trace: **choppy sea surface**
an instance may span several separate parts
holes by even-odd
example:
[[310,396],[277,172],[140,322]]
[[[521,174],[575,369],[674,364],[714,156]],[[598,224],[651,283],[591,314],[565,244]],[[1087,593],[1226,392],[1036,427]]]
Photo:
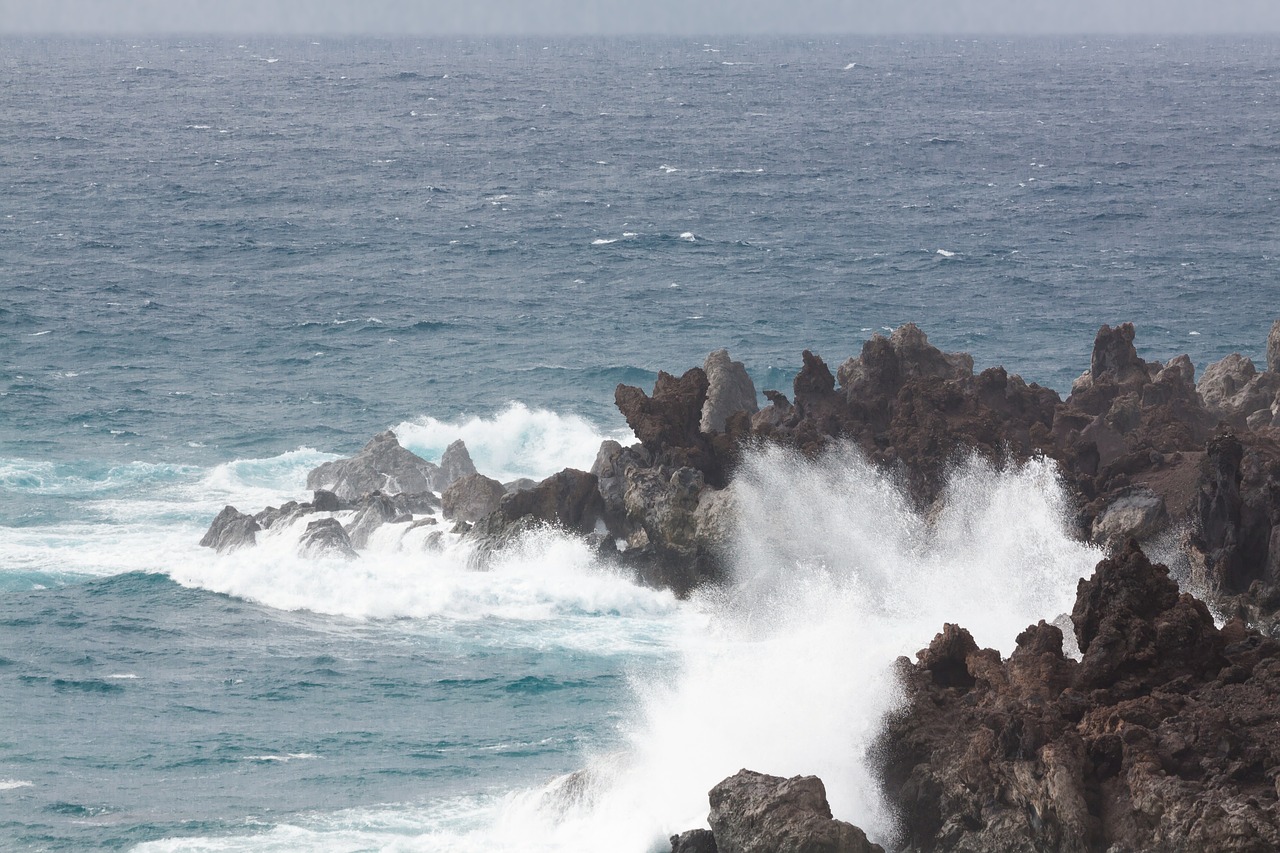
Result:
[[1235,350],[1258,360],[1280,296],[1280,41],[1263,39],[827,40],[0,40],[0,848],[25,850],[652,851],[705,820],[707,788],[740,768],[824,777],[835,812],[891,846],[895,818],[880,800],[865,751],[896,695],[888,667],[952,620],[1005,651],[1026,624],[1070,610],[1075,582],[1099,557],[1067,535],[1068,500],[1048,467],[957,469],[945,510],[925,522],[892,485],[847,452],[816,461],[760,451],[738,473],[742,510],[729,587],[681,602],[600,567],[586,544],[548,533],[530,538],[487,572],[468,572],[465,543],[434,551],[392,531],[353,563],[301,559],[283,539],[222,556],[196,545],[210,519],[228,502],[248,511],[306,496],[306,472],[388,428],[429,460],[463,437],[481,471],[504,480],[590,466],[601,439],[629,437],[611,398],[617,382],[646,386],[726,345],[762,388],[788,389],[805,347],[838,364],[872,334],[914,321],[939,345],[1064,391],[1086,365],[1097,325],[1133,320],[1144,358],[1190,354],[1198,368]]

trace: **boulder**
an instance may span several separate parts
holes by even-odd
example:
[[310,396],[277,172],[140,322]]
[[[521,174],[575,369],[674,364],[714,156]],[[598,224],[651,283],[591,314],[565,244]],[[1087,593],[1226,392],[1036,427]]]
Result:
[[309,473],[306,484],[309,489],[323,489],[334,492],[340,500],[352,500],[375,490],[387,494],[427,492],[431,490],[440,469],[400,445],[394,433],[388,430],[373,437],[360,452],[351,458],[324,463]]
[[312,506],[316,512],[336,512],[341,510],[342,506],[336,494],[331,491],[316,488],[313,492]]
[[233,506],[227,505],[215,518],[199,544],[204,547],[210,547],[221,553],[255,545],[257,532],[262,529],[256,519],[239,511]]
[[712,352],[706,357],[703,368],[708,381],[707,395],[701,414],[700,428],[703,433],[723,432],[729,416],[737,412],[744,412],[752,416],[759,410],[755,387],[742,362],[731,361],[727,349],[722,348]]
[[442,494],[449,486],[461,478],[476,474],[477,470],[463,441],[459,439],[450,444],[442,455],[440,465],[432,485],[432,491]]
[[856,826],[833,818],[822,781],[817,776],[776,777],[744,769],[711,788],[709,796],[711,809],[708,819],[718,853],[883,853],[883,848],[868,841],[864,832]]
[[1107,506],[1095,519],[1092,525],[1091,538],[1097,543],[1112,549],[1122,545],[1130,538],[1142,541],[1160,533],[1166,529],[1169,523],[1169,516],[1164,498],[1151,489],[1143,486],[1125,487],[1116,494]]
[[346,531],[336,519],[326,518],[310,522],[302,535],[298,544],[298,552],[301,556],[312,559],[331,557],[340,557],[351,560],[358,556]]
[[564,529],[584,533],[592,532],[604,517],[603,501],[597,489],[597,478],[592,474],[572,469],[564,469],[530,489],[508,494],[501,498],[497,512],[508,522],[526,518],[558,526]]
[[457,519],[469,522],[475,522],[497,510],[502,499],[508,492],[500,482],[479,474],[471,474],[454,481],[442,494],[442,512],[446,519]]

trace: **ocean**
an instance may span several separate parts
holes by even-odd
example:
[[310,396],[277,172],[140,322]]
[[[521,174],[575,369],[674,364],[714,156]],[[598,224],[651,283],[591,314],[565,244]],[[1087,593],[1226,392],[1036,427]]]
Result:
[[650,388],[660,369],[679,374],[723,345],[763,389],[788,391],[806,347],[836,366],[873,334],[915,321],[936,344],[1065,392],[1084,368],[1099,324],[1134,321],[1143,358],[1189,354],[1199,369],[1233,351],[1260,360],[1280,294],[1280,39],[1048,39],[0,39],[0,848],[17,850],[258,851],[663,851],[667,835],[704,824],[709,787],[739,769],[823,776],[835,813],[891,847],[896,819],[880,799],[867,748],[897,696],[889,668],[953,621],[1005,653],[1025,625],[1070,611],[1076,584],[1101,555],[1070,537],[1071,500],[1046,463],[999,471],[974,460],[957,466],[944,507],[926,520],[885,477],[845,450],[814,461],[760,449],[735,474],[743,497],[729,584],[682,601],[616,574],[574,537],[542,532],[503,554],[488,572],[468,571],[465,542],[429,552],[418,539],[379,536],[358,562],[302,559],[283,538],[221,556],[197,545],[210,520],[227,503],[249,512],[306,496],[306,472],[387,430],[428,460],[462,437],[481,472],[504,480],[590,467],[602,439],[631,440],[612,397],[618,382]]

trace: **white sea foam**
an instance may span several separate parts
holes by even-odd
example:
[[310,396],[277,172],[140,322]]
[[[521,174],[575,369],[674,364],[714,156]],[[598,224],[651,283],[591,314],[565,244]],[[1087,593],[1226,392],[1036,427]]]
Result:
[[950,258],[955,256],[955,252],[940,248],[938,248],[935,253],[945,258]]
[[563,415],[544,409],[531,409],[521,403],[512,403],[493,416],[486,418],[474,417],[453,421],[445,421],[430,417],[398,424],[393,429],[402,444],[427,459],[438,460],[448,445],[459,438],[463,439],[477,468],[481,473],[504,482],[523,477],[542,479],[567,467],[590,469],[603,439],[612,438],[627,444],[634,442],[634,436],[625,428],[605,433],[582,417]]
[[597,238],[592,241],[592,245],[606,245],[618,242],[616,238],[611,239],[607,238]]
[[0,779],[0,791],[12,790],[29,787],[33,787],[32,781],[9,779]]

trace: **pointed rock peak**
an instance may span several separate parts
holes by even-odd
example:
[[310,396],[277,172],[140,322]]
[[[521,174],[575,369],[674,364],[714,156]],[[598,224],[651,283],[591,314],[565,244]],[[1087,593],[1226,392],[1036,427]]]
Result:
[[368,450],[373,449],[381,445],[388,444],[399,446],[398,439],[394,431],[388,429],[374,435],[363,449]]
[[1090,375],[1094,380],[1105,375],[1118,382],[1130,377],[1137,370],[1145,374],[1145,364],[1138,356],[1133,343],[1135,336],[1135,329],[1132,323],[1123,323],[1113,328],[1104,324],[1097,333],[1091,357]]

